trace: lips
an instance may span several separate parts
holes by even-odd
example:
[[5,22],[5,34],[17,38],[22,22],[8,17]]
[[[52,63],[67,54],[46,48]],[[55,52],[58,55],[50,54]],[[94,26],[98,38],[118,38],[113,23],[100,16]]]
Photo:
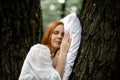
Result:
[[57,43],[61,43],[61,41],[54,41]]

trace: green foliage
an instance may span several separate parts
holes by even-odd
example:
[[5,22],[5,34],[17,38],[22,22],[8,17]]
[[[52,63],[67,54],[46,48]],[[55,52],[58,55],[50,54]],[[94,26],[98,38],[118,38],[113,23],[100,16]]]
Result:
[[[55,20],[61,19],[60,15],[62,14],[61,10],[62,4],[57,1],[59,0],[41,0],[42,15],[43,17],[43,27],[44,29],[42,30],[45,30],[49,23]],[[72,12],[76,12],[77,14],[77,10],[78,12],[81,8],[82,4],[82,0],[66,0],[65,3],[65,13],[64,11],[65,15],[66,15]]]

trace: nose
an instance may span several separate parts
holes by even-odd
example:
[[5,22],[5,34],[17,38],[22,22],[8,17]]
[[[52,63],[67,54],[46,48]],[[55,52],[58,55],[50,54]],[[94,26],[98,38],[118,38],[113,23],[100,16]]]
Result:
[[61,40],[63,36],[62,35],[62,34],[58,34],[58,38],[61,38]]

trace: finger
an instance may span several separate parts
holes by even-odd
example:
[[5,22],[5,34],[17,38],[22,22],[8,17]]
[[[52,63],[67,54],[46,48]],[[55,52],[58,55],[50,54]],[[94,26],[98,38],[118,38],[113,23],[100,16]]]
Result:
[[68,32],[67,36],[67,40],[69,43],[70,39],[70,34]]
[[67,36],[67,33],[65,33],[63,39],[64,40],[66,40]]
[[69,42],[70,40],[70,34],[69,33],[65,33],[63,38],[63,42]]

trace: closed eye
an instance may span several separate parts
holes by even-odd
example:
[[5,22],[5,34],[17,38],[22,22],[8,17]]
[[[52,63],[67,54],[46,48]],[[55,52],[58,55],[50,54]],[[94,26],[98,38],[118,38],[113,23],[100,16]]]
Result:
[[61,33],[58,31],[54,31],[53,34],[58,35],[56,34],[61,34],[62,38],[64,36],[64,32],[62,33]]
[[53,34],[59,34],[59,32],[58,31],[54,31]]

